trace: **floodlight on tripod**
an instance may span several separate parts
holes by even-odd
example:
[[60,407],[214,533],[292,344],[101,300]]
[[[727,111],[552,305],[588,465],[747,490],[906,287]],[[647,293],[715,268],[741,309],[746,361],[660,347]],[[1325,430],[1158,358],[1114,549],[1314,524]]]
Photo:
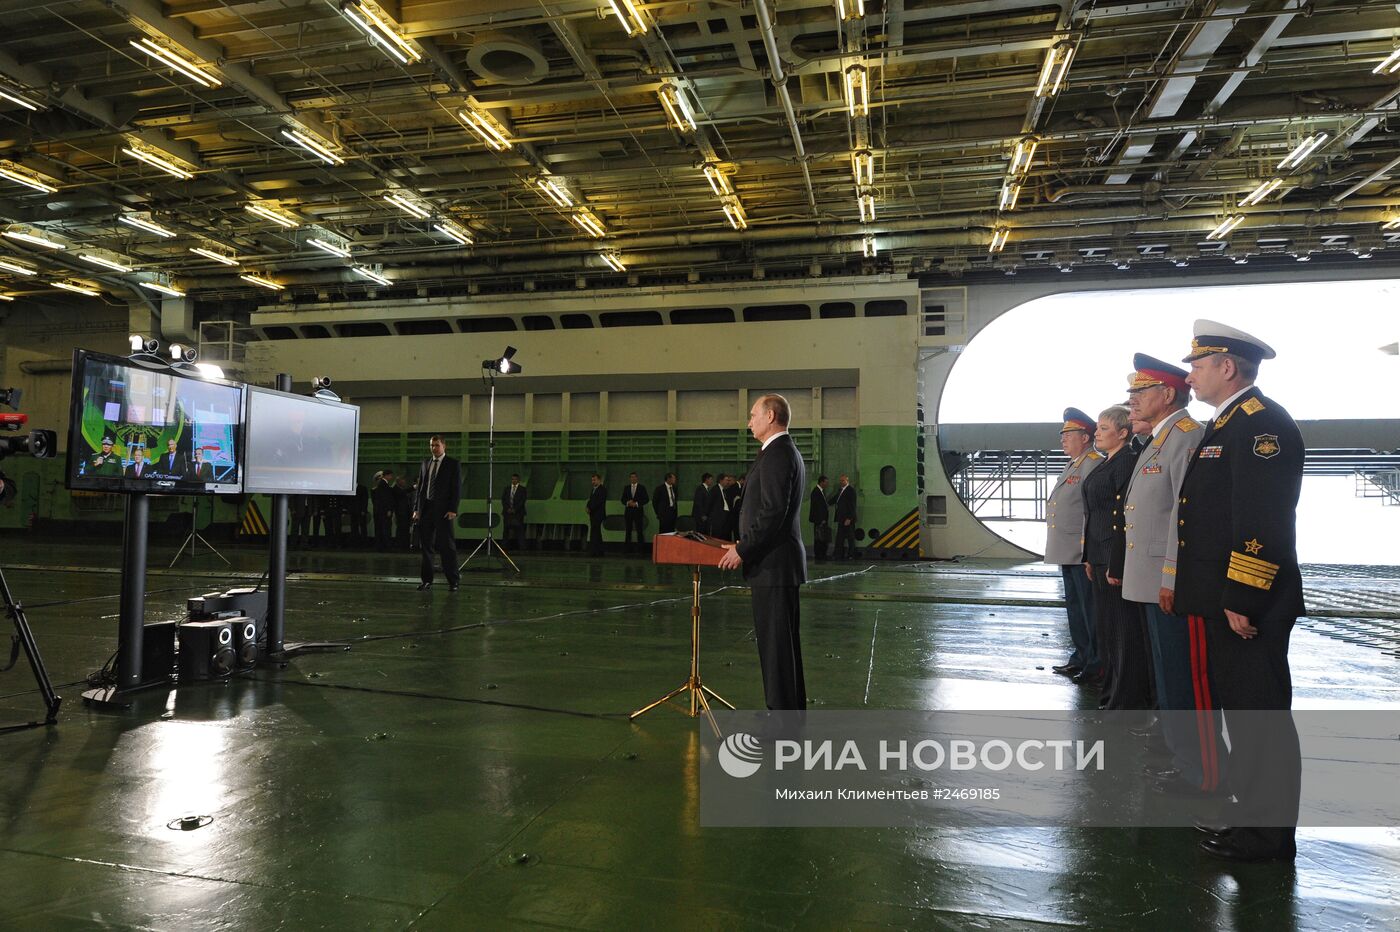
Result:
[[496,359],[483,360],[482,367],[495,373],[504,374],[519,374],[524,368],[518,363],[512,360],[517,351],[514,346],[507,346],[502,356]]

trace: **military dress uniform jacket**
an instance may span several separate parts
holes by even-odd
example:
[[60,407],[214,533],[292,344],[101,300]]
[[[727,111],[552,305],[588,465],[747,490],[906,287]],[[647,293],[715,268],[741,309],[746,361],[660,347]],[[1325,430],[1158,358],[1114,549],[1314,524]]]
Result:
[[1069,462],[1060,475],[1047,501],[1047,537],[1044,562],[1051,565],[1070,565],[1083,563],[1084,506],[1080,484],[1087,475],[1103,462],[1104,457],[1092,448]]
[[1124,512],[1125,554],[1123,572],[1123,597],[1131,602],[1157,603],[1160,589],[1175,589],[1179,492],[1191,460],[1204,434],[1201,424],[1184,411],[1180,411],[1139,456],[1125,499]]
[[1186,473],[1178,503],[1178,543],[1175,609],[1179,614],[1224,620],[1226,608],[1255,620],[1279,618],[1291,621],[1304,613],[1301,576],[1296,553],[1296,510],[1303,474],[1304,446],[1297,424],[1283,408],[1251,387],[1209,425]]

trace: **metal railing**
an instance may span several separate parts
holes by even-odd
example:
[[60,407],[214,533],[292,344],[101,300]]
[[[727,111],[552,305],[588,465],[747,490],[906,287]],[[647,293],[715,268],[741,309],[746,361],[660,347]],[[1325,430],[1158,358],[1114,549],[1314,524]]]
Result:
[[1367,498],[1380,498],[1383,505],[1400,505],[1400,467],[1364,467],[1354,470],[1356,497]]

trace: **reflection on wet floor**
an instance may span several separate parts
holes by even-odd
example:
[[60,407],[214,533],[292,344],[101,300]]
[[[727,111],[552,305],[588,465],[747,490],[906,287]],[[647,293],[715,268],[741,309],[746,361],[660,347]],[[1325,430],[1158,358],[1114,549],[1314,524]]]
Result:
[[[689,572],[632,559],[523,556],[521,578],[468,572],[461,593],[418,593],[412,555],[297,554],[287,616],[289,638],[350,640],[350,651],[307,655],[233,681],[149,693],[124,716],[85,709],[75,686],[115,649],[116,550],[28,544],[7,570],[65,702],[57,728],[0,736],[0,928],[448,929],[569,927],[1010,928],[1353,929],[1391,927],[1400,919],[1400,830],[1303,829],[1296,866],[1223,866],[1199,855],[1190,832],[1165,829],[702,829],[697,825],[699,745],[694,721],[662,710],[630,725],[625,713],[683,679],[687,663]],[[1093,697],[1048,672],[1067,652],[1057,577],[1034,565],[822,564],[802,606],[808,686],[816,708],[1087,709]],[[1371,568],[1309,568],[1309,605],[1320,613],[1296,630],[1292,655],[1299,707],[1400,705],[1400,674],[1393,653],[1400,575]],[[702,667],[707,683],[743,708],[762,701],[746,594],[733,578],[711,571],[704,576]],[[231,552],[236,567],[151,572],[148,619],[179,618],[186,596],[260,573],[261,554]],[[0,722],[32,717],[38,705],[23,663],[0,679]],[[214,817],[197,831],[172,831],[166,823],[190,813]],[[1369,608],[1350,594],[1362,590],[1378,598]]]

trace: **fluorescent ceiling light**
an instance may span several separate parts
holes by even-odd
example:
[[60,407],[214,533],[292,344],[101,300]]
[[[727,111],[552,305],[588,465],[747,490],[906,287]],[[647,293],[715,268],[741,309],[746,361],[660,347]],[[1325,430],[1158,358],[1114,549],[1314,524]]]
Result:
[[1235,214],[1228,216],[1207,235],[1207,240],[1215,240],[1222,239],[1242,223],[1245,218],[1243,214]]
[[24,228],[12,228],[4,231],[3,235],[10,238],[44,248],[56,250],[66,249],[66,245],[46,238],[36,230],[32,231]]
[[868,150],[862,149],[852,153],[851,157],[852,169],[855,183],[857,187],[873,184],[873,177],[874,165],[873,154]]
[[222,379],[225,375],[224,370],[219,366],[215,364],[203,362],[197,362],[195,367],[203,376]]
[[601,238],[606,235],[606,230],[597,217],[587,210],[580,210],[571,215],[571,219],[586,233],[595,238]]
[[378,46],[393,58],[405,66],[422,58],[421,52],[401,35],[396,24],[391,23],[388,19],[363,3],[348,2],[341,5],[340,11],[348,20],[370,39],[371,43]]
[[706,161],[702,167],[702,171],[716,196],[723,196],[733,193],[728,180],[717,164]]
[[1031,166],[1039,140],[1034,136],[1028,136],[1018,141],[1014,150],[1009,171],[1013,175],[1020,175],[1028,171]]
[[282,129],[281,132],[283,136],[319,159],[332,166],[343,164],[344,159],[322,142],[298,130],[290,129]]
[[23,171],[9,163],[0,164],[0,176],[42,193],[55,193],[56,188],[41,181],[38,177]]
[[238,262],[236,258],[230,256],[204,247],[190,247],[189,251],[193,253],[215,261],[226,266],[237,266]]
[[573,206],[573,199],[567,188],[548,177],[541,177],[536,180],[536,187],[549,199],[559,207],[566,208]]
[[848,111],[851,117],[867,116],[869,107],[868,86],[868,71],[863,65],[855,64],[845,69],[843,78]]
[[310,237],[306,241],[307,244],[340,258],[349,258],[352,252],[347,248],[331,242],[314,237]]
[[0,258],[0,270],[7,271],[16,274],[27,276],[31,276],[36,274],[36,270],[22,265],[7,258]]
[[1261,202],[1283,184],[1283,178],[1275,177],[1275,178],[1262,182],[1249,194],[1237,204],[1241,207],[1252,206]]
[[129,272],[133,271],[133,267],[104,257],[93,254],[81,254],[77,257],[84,261],[118,272]]
[[239,278],[252,284],[274,291],[279,291],[284,290],[284,286],[272,280],[250,273],[239,274]]
[[1400,218],[1397,218],[1382,225],[1381,230],[1385,231],[1396,230],[1400,230]]
[[1015,209],[1020,194],[1022,185],[1008,178],[1004,183],[1001,192],[998,205],[998,211],[1010,211]]
[[723,202],[723,210],[728,221],[733,229],[741,231],[749,226],[743,206],[736,197],[730,197]]
[[1058,94],[1063,84],[1075,52],[1073,44],[1066,39],[1056,43],[1048,50],[1035,92],[1036,98],[1052,97]]
[[647,32],[647,22],[632,0],[608,0],[610,7],[630,38]]
[[1009,230],[1005,227],[1000,227],[995,230],[991,241],[989,245],[989,254],[995,254],[1001,252],[1007,241],[1009,234]]
[[299,222],[258,203],[251,203],[244,206],[247,211],[272,222],[284,228],[290,229],[298,226]]
[[118,217],[118,221],[133,227],[156,235],[165,238],[172,238],[176,236],[175,232],[146,219],[132,214],[123,214]]
[[1396,48],[1392,53],[1373,69],[1373,74],[1391,74],[1400,72],[1400,48]]
[[385,194],[384,199],[390,203],[396,206],[406,213],[419,219],[427,219],[431,216],[431,212],[424,209],[401,195],[397,193]]
[[188,180],[194,177],[192,173],[159,156],[144,150],[131,147],[123,147],[121,151],[125,154],[182,180]]
[[617,272],[626,272],[626,267],[615,253],[605,252],[602,257],[606,264],[612,269]]
[[15,300],[14,296],[0,293],[0,301],[12,302]]
[[480,112],[469,109],[459,110],[459,117],[467,127],[485,142],[489,147],[498,151],[506,151],[511,147],[511,143],[502,130],[493,119]]
[[37,111],[41,108],[36,104],[15,92],[8,89],[0,87],[0,97],[27,109],[31,111]]
[[52,281],[48,283],[54,287],[64,290],[90,296],[100,296],[100,291],[78,284],[62,281]]
[[142,287],[173,297],[185,297],[185,292],[177,289],[157,282],[147,281],[142,281],[137,283]]
[[354,266],[352,270],[356,273],[381,285],[387,286],[392,284],[391,280],[369,268],[361,266]]
[[213,88],[220,86],[221,81],[204,71],[202,65],[186,58],[173,51],[144,37],[136,40],[130,40],[130,45],[179,72],[204,87]]
[[844,20],[864,17],[866,15],[865,6],[865,0],[835,0],[836,11],[839,19]]
[[444,219],[434,224],[435,229],[462,245],[472,245],[473,239],[470,233],[462,226],[451,220]]
[[669,120],[676,129],[683,133],[691,133],[697,129],[697,122],[683,92],[674,84],[666,83],[661,86],[657,93]]
[[1303,140],[1277,165],[1277,169],[1282,170],[1296,168],[1324,143],[1330,138],[1327,132],[1318,132]]
[[872,222],[875,218],[875,202],[873,193],[866,192],[858,195],[858,205],[861,222]]
[[865,258],[873,258],[877,256],[878,252],[876,240],[874,234],[864,234],[862,241],[862,253]]

